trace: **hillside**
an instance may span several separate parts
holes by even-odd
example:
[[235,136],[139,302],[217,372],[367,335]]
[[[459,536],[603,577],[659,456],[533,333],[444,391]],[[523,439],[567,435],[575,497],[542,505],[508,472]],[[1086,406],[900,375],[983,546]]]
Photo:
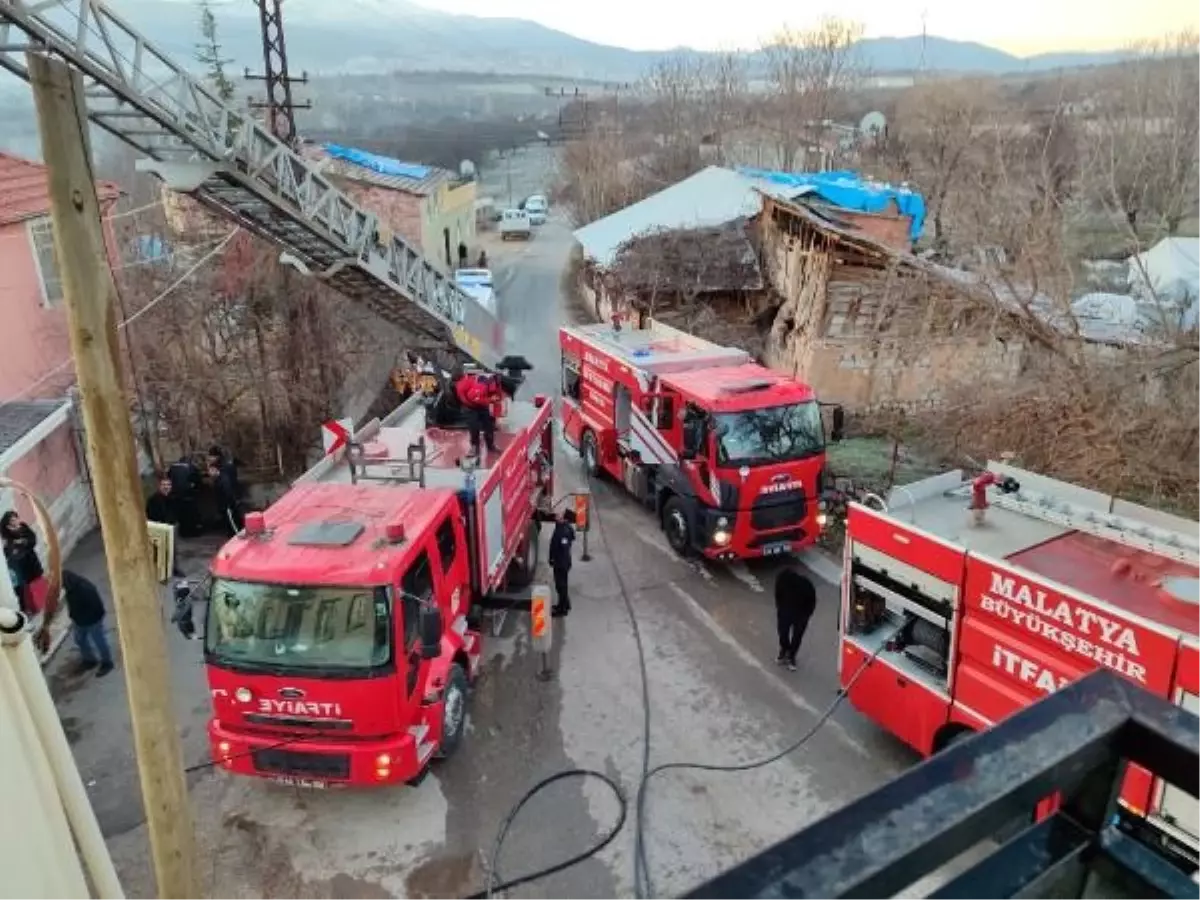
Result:
[[[483,18],[442,13],[400,0],[289,0],[285,7],[286,37],[292,68],[312,72],[381,72],[403,69],[539,74],[554,73],[563,77],[622,81],[636,79],[667,52],[639,51],[593,43],[523,19]],[[1107,63],[1123,57],[1121,53],[1053,53],[1022,59],[982,44],[930,37],[925,42],[925,65],[936,71],[969,71],[993,74],[1045,71],[1060,67]],[[126,16],[144,33],[179,57],[192,58],[197,29],[197,10],[190,0],[113,0],[111,5]],[[226,53],[238,68],[262,66],[256,9],[250,2],[214,4]],[[917,69],[922,57],[921,37],[886,37],[862,40],[858,47],[861,62],[875,73]]]

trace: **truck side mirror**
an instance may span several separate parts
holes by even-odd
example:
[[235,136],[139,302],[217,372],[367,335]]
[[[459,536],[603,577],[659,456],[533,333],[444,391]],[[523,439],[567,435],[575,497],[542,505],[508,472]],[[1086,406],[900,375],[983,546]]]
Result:
[[835,405],[832,410],[831,415],[830,442],[837,443],[843,439],[845,422],[845,414],[844,409],[841,405]]
[[419,609],[418,618],[418,630],[421,643],[421,659],[435,659],[441,654],[441,641],[443,630],[441,611],[435,606],[423,604]]
[[684,421],[680,457],[684,460],[694,459],[699,452],[703,436],[703,423],[697,419],[689,419]]

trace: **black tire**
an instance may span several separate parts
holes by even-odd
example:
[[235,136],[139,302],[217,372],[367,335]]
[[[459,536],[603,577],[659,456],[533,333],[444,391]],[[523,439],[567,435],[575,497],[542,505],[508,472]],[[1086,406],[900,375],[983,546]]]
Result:
[[441,745],[436,753],[437,759],[449,759],[458,748],[464,736],[467,715],[468,681],[465,673],[460,665],[454,664],[450,669],[443,695],[443,736]]
[[524,588],[530,585],[535,577],[540,558],[540,550],[538,541],[539,533],[535,523],[531,523],[527,531],[524,553],[510,563],[507,579],[510,588]]
[[584,469],[589,478],[598,478],[601,472],[599,457],[598,441],[593,431],[589,429],[583,432],[580,444],[580,454]]
[[662,511],[661,523],[668,542],[672,549],[681,556],[691,555],[692,549],[692,540],[686,505],[679,497],[673,496],[665,504]]

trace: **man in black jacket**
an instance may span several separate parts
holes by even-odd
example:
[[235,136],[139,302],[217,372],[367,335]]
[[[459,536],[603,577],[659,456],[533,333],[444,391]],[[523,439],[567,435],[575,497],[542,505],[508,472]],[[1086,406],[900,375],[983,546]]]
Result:
[[220,466],[210,462],[208,472],[212,481],[221,520],[229,536],[234,536],[242,530],[244,520],[238,495],[238,489],[235,470],[230,466]]
[[62,573],[63,591],[68,614],[73,626],[73,636],[81,655],[80,671],[85,671],[95,668],[97,677],[102,677],[113,671],[114,665],[110,648],[105,633],[105,607],[99,591],[91,581],[65,568]]
[[779,653],[776,659],[777,664],[786,665],[789,670],[795,671],[797,654],[810,619],[815,610],[816,600],[815,588],[810,580],[796,569],[786,569],[777,576],[774,589],[779,643]]
[[566,510],[558,520],[550,539],[549,561],[554,577],[555,594],[557,602],[552,608],[552,616],[557,617],[567,616],[571,608],[568,579],[572,563],[572,548],[575,537],[575,514],[573,510]]

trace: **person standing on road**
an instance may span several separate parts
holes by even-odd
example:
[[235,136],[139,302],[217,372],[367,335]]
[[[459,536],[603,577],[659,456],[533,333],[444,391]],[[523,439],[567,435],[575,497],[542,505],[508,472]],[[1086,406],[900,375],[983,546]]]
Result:
[[816,593],[812,582],[796,569],[786,569],[777,576],[774,587],[779,645],[779,652],[776,660],[777,664],[786,666],[791,672],[796,670],[797,655],[803,637],[816,605]]
[[458,254],[458,268],[463,269],[467,268],[468,254],[468,249],[465,243],[460,241],[457,248]]
[[569,588],[569,574],[572,563],[572,549],[576,534],[575,529],[576,516],[574,510],[566,510],[559,518],[550,539],[549,562],[553,573],[556,602],[552,608],[552,617],[562,617],[569,614],[571,607]]
[[114,667],[111,651],[105,633],[105,607],[99,591],[91,581],[65,568],[62,573],[64,598],[73,629],[73,636],[81,657],[79,668],[81,672],[96,669],[96,677],[103,677],[113,671]]

